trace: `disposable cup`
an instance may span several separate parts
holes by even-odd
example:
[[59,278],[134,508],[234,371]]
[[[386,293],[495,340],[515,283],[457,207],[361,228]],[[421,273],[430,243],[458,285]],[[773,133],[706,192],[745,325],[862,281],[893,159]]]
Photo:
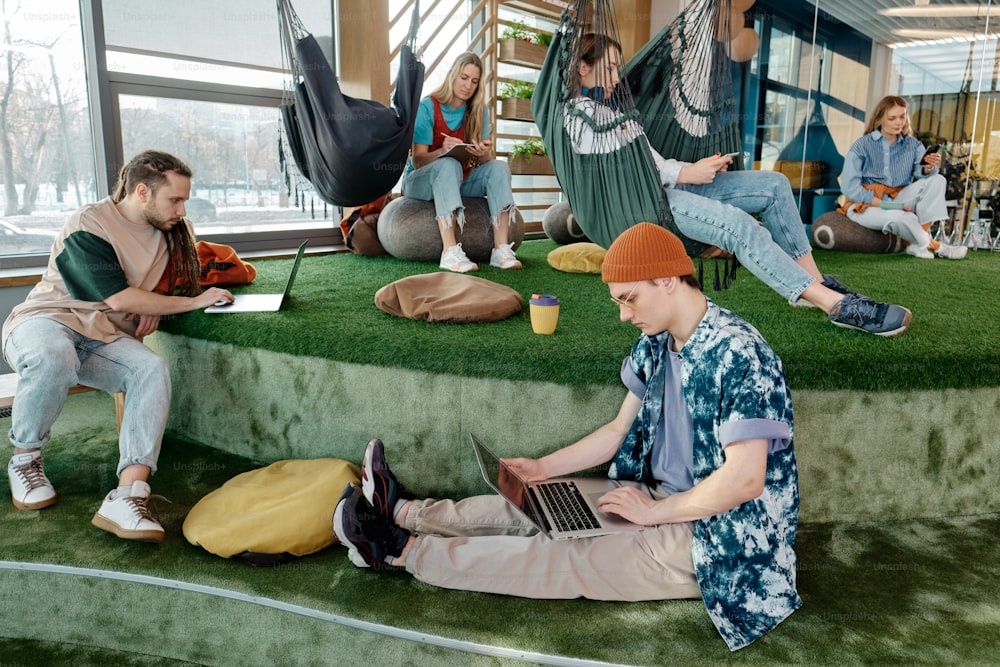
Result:
[[529,305],[531,322],[534,333],[539,334],[550,335],[554,333],[557,324],[560,304],[558,298],[551,295],[533,294],[530,300]]

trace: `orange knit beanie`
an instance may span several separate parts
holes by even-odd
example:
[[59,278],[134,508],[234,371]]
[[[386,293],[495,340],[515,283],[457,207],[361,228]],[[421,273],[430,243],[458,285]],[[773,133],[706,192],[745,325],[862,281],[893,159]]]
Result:
[[602,280],[606,283],[620,283],[678,276],[693,275],[695,271],[693,263],[686,253],[683,245],[678,237],[663,227],[647,222],[641,222],[631,227],[616,238],[607,251],[602,266]]

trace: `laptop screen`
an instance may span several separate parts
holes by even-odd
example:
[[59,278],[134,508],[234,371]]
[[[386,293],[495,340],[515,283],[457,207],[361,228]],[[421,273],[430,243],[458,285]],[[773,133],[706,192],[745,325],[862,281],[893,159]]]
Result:
[[526,483],[522,480],[474,435],[470,434],[486,482],[509,501],[530,519],[537,523],[541,523],[536,515],[534,507],[529,500],[529,495]]
[[286,305],[291,292],[292,286],[294,282],[303,256],[309,240],[305,240],[299,247],[290,273],[286,282],[282,297],[282,308]]

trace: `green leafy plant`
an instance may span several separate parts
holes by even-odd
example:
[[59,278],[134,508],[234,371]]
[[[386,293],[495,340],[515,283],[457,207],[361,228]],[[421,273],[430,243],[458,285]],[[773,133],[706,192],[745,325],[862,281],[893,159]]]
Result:
[[500,34],[500,40],[513,39],[527,41],[531,42],[535,41],[536,36],[536,32],[528,27],[524,22],[518,20],[507,26]]
[[517,99],[531,99],[535,89],[535,83],[524,81],[518,81],[516,82],[506,82],[502,84],[498,90],[498,97],[502,99],[514,98]]
[[527,26],[523,21],[518,20],[505,27],[498,37],[502,40],[513,39],[535,43],[546,47],[552,42],[552,35],[548,33],[540,32]]
[[535,155],[547,155],[547,151],[544,143],[540,138],[534,137],[518,143],[512,147],[511,156],[522,156],[526,159],[530,160]]

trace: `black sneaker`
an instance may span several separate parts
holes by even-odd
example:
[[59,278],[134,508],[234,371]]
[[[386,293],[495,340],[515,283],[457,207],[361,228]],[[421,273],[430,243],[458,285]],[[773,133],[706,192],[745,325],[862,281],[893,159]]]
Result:
[[829,320],[838,326],[867,332],[878,336],[889,337],[897,336],[905,331],[911,319],[912,314],[908,309],[892,304],[877,302],[865,296],[856,294],[848,294],[835,306],[829,315]]
[[393,524],[381,514],[375,511],[365,498],[359,487],[349,484],[342,495],[333,515],[333,530],[340,542],[349,549],[349,560],[357,567],[379,570],[394,570],[403,569],[391,565],[392,560],[400,555],[410,536],[410,532]]
[[415,499],[415,495],[409,492],[396,479],[389,469],[384,458],[384,446],[380,439],[375,438],[369,441],[363,459],[361,477],[361,488],[365,498],[374,509],[391,521],[393,517],[393,512],[398,500],[404,500]]
[[[827,274],[822,274],[821,285],[833,291],[843,295],[856,294],[848,288],[834,276]],[[796,307],[815,307],[815,304],[801,297],[794,301],[789,301],[789,305]]]

